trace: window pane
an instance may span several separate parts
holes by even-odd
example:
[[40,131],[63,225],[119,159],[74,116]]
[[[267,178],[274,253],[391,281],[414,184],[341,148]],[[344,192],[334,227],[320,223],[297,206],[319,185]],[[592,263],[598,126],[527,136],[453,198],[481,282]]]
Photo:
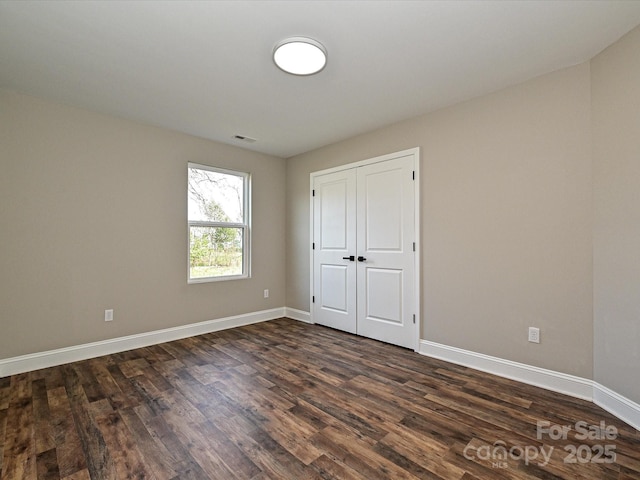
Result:
[[244,210],[243,206],[244,196],[244,180],[242,176],[189,167],[189,176],[188,188],[189,192],[188,201],[188,217],[190,221],[208,221],[240,223],[244,223]]
[[238,228],[190,226],[190,279],[224,276],[243,275],[243,228]]

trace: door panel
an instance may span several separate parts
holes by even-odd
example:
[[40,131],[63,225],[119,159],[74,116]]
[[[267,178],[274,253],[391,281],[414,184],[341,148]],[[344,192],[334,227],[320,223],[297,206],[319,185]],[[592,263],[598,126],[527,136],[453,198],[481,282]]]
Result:
[[400,167],[387,170],[365,173],[364,181],[359,182],[364,186],[364,191],[359,212],[364,212],[364,223],[365,243],[364,250],[358,250],[367,252],[376,251],[401,251],[403,231],[402,224],[403,219],[402,212],[402,190],[403,184],[401,176],[403,172]]
[[314,293],[315,301],[312,305],[313,318],[316,323],[356,334],[356,263],[345,258],[356,254],[356,182],[354,169],[338,172],[314,177],[314,226],[313,233]]
[[402,324],[402,304],[401,300],[403,287],[402,282],[403,272],[400,270],[372,268],[370,267],[366,269],[366,285],[365,289],[371,292],[376,292],[376,295],[368,295],[364,317],[377,321],[390,322],[397,324]]
[[416,348],[415,327],[413,323],[414,305],[414,206],[413,155],[364,166],[358,169],[357,183],[358,227],[358,255],[364,258],[357,266],[358,295],[357,310],[357,334],[409,348]]
[[341,265],[332,265],[324,264],[320,266],[321,270],[321,294],[319,300],[321,308],[333,310],[346,313],[348,310],[347,291],[348,275],[348,267]]
[[348,207],[348,191],[349,186],[346,179],[329,182],[325,184],[320,184],[316,190],[319,196],[320,203],[321,227],[320,233],[321,237],[319,243],[323,251],[336,250],[343,252],[348,249],[348,229],[349,227],[347,219]]

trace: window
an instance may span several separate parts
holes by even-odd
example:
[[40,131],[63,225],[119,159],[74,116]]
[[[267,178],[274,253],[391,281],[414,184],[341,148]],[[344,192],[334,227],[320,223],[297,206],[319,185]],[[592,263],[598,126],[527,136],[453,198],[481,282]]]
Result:
[[188,168],[188,218],[189,240],[189,273],[188,279],[190,283],[249,277],[249,237],[250,233],[249,216],[249,174],[189,163]]

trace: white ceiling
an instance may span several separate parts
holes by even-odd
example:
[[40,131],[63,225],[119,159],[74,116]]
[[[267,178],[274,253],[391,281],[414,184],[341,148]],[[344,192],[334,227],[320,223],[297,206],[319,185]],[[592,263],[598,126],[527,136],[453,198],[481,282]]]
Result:
[[[640,1],[289,1],[72,1],[0,1],[0,87],[7,88],[244,147],[285,158],[361,133],[530,79],[535,76],[588,60],[640,23]],[[323,43],[328,51],[328,66],[315,77],[295,77],[281,72],[270,59],[274,45],[287,36],[309,36]],[[254,137],[259,141],[249,144],[233,139],[236,134]]]

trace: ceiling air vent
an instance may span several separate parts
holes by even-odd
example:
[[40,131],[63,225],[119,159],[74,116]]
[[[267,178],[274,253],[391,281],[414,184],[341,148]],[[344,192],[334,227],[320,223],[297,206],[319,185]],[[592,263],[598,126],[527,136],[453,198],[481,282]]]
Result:
[[257,139],[242,135],[234,135],[234,139],[250,143],[253,143],[257,141]]

